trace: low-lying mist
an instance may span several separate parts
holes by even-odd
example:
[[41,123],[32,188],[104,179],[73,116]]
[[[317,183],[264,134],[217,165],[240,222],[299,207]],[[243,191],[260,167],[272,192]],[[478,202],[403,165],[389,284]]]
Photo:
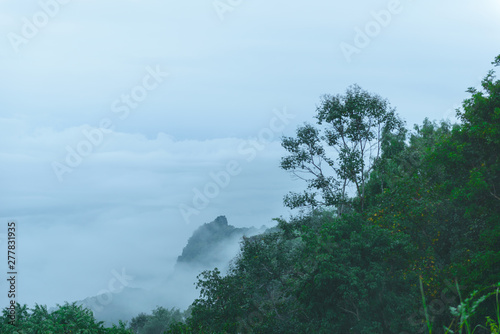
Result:
[[113,323],[117,324],[119,320],[129,321],[140,313],[149,313],[158,306],[186,310],[200,294],[196,288],[197,276],[205,270],[219,269],[223,273],[227,272],[231,262],[238,254],[243,236],[249,237],[266,231],[264,225],[260,229],[252,228],[237,228],[229,224],[224,216],[219,216],[212,222],[200,226],[189,239],[181,254],[177,259],[171,271],[166,277],[147,287],[135,287],[127,284],[128,274],[114,271],[115,279],[112,284],[117,287],[122,286],[114,291],[107,291],[99,295],[87,298],[79,303],[92,310],[96,319],[104,322],[109,325]]

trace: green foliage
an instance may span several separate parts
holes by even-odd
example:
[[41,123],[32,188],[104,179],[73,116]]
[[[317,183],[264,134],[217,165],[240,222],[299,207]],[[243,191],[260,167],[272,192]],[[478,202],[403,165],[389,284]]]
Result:
[[[349,206],[348,191],[353,185],[358,196],[359,210],[363,210],[366,199],[365,186],[368,179],[382,153],[383,144],[387,147],[391,145],[391,136],[397,136],[404,132],[403,123],[396,115],[387,102],[377,95],[371,94],[355,85],[347,89],[346,95],[324,96],[317,110],[317,123],[321,128],[316,128],[311,125],[306,124],[298,129],[295,137],[283,137],[282,146],[291,154],[281,159],[281,168],[291,172],[297,177],[306,181],[308,190],[303,194],[291,193],[285,197],[285,205],[291,208],[307,206],[314,208],[319,205],[336,207],[339,215],[345,213]],[[322,200],[316,200],[316,190],[321,193]]]
[[391,320],[396,317],[403,320],[405,314],[409,317],[417,290],[412,291],[410,275],[401,275],[410,265],[409,259],[412,248],[407,235],[394,233],[368,223],[359,214],[345,215],[337,219],[327,212],[316,212],[311,215],[293,219],[289,222],[279,219],[280,231],[244,239],[240,256],[235,260],[228,274],[223,277],[217,269],[203,272],[199,280],[200,296],[193,305],[192,315],[187,321],[188,328],[196,333],[236,333],[243,332],[276,333],[309,332],[324,333],[353,331],[395,333],[407,324],[404,320],[397,322]]
[[96,321],[91,311],[80,306],[75,303],[71,304],[67,303],[62,306],[58,305],[58,309],[50,313],[45,306],[36,305],[33,309],[29,310],[26,305],[22,306],[17,303],[16,310],[16,321],[14,325],[9,324],[9,316],[10,312],[8,308],[3,309],[3,315],[0,321],[0,333],[7,333],[40,334],[105,334],[131,334],[132,332],[125,329],[125,324],[121,322],[119,326],[114,325],[111,329],[103,327],[103,322]]
[[132,319],[130,323],[129,328],[133,333],[138,334],[162,334],[166,332],[170,327],[170,326],[184,321],[184,317],[180,310],[173,308],[169,310],[163,307],[159,306],[153,310],[151,315],[147,315],[142,313]]
[[[24,306],[17,305],[18,327],[8,325],[8,310],[4,310],[0,333],[177,333],[342,333],[373,334],[438,332],[455,333],[500,333],[499,285],[500,267],[500,83],[491,70],[482,82],[481,90],[470,88],[471,97],[463,102],[463,110],[457,110],[462,124],[437,123],[426,120],[409,133],[385,100],[353,86],[342,96],[325,96],[317,110],[318,127],[306,124],[298,129],[295,137],[284,137],[282,145],[291,154],[282,159],[280,166],[307,181],[307,190],[301,194],[288,194],[284,203],[291,208],[310,206],[311,212],[285,220],[279,217],[277,229],[242,240],[240,253],[224,276],[217,268],[200,273],[197,284],[200,294],[186,313],[157,307],[150,315],[140,314],[131,321],[128,332],[123,323],[110,329],[95,321],[90,311],[69,303],[51,313],[37,305],[31,312]],[[196,236],[206,246],[214,234],[224,239],[234,232],[220,216],[215,222],[204,227]],[[203,253],[203,247],[192,246],[184,252],[182,258],[193,259]],[[348,199],[348,188],[353,185],[357,196]],[[500,54],[492,64],[500,66]]]
[[[451,314],[457,318],[457,329],[458,333],[462,333],[464,329],[467,334],[472,334],[479,330],[489,331],[488,333],[496,334],[500,333],[500,303],[499,299],[500,289],[500,282],[495,285],[497,286],[483,288],[481,291],[476,290],[471,293],[470,296],[463,301],[456,307],[450,307]],[[476,314],[479,305],[492,296],[496,296],[496,318],[486,317],[486,326],[480,325],[472,326],[472,319]],[[428,328],[429,334],[432,334],[432,325],[429,319],[425,298],[422,286],[422,279],[420,282],[422,297],[426,319],[426,323]],[[455,333],[457,332],[445,326],[444,329],[446,334],[449,333]],[[458,284],[456,283],[458,293],[460,290]],[[487,293],[484,292],[488,290],[494,290]]]
[[130,330],[131,330],[135,333],[139,333],[139,331],[143,329],[145,325],[148,320],[148,315],[145,314],[145,313],[141,313],[135,317],[131,319],[129,326]]
[[[463,111],[457,111],[463,123],[454,125],[426,120],[409,133],[386,102],[355,87],[348,89],[346,96],[325,97],[318,109],[318,125],[326,125],[323,129],[306,124],[298,129],[295,137],[283,138],[282,146],[291,154],[282,159],[281,166],[307,181],[307,190],[301,194],[288,194],[284,203],[292,208],[310,205],[311,213],[286,221],[278,218],[278,231],[244,240],[239,256],[226,276],[217,271],[205,272],[200,278],[201,297],[195,302],[192,315],[179,333],[236,333],[245,332],[268,333],[415,333],[447,327],[449,333],[473,332],[497,333],[500,322],[499,306],[487,295],[480,297],[477,291],[496,283],[500,274],[500,113],[500,82],[495,80],[491,71],[482,82],[482,90],[468,89],[472,96],[463,103]],[[348,185],[355,185],[356,197],[347,199]],[[457,278],[464,284],[455,288],[450,282]],[[419,308],[419,284],[424,308]],[[461,292],[472,296],[464,301],[460,297]],[[493,64],[500,66],[500,55]]]
[[[430,168],[441,170],[442,176],[434,182],[442,197],[449,198],[452,207],[453,231],[463,236],[454,240],[453,245],[458,251],[454,252],[449,265],[449,274],[459,278],[461,283],[467,287],[463,293],[468,294],[496,283],[500,273],[500,197],[500,80],[495,80],[494,72],[490,71],[482,81],[481,89],[469,88],[470,98],[464,101],[462,111],[457,112],[463,123],[453,128],[451,134],[437,144],[433,153],[428,158]],[[488,301],[474,311],[480,319],[492,315],[490,311],[493,307],[493,301]]]
[[298,241],[284,238],[280,231],[243,239],[241,255],[234,262],[228,274],[223,277],[218,270],[206,271],[200,275],[198,285],[200,296],[192,305],[192,316],[186,321],[190,329],[197,333],[230,333],[256,331],[282,333],[287,332],[296,332],[294,305],[295,298],[291,295],[289,282],[290,274],[293,270],[293,263],[298,252]]
[[413,309],[416,292],[411,286],[412,279],[411,275],[403,275],[411,263],[412,246],[408,237],[401,233],[393,233],[376,225],[370,224],[360,214],[352,214],[336,219],[324,214],[322,226],[318,230],[306,227],[304,237],[306,247],[303,258],[299,265],[299,271],[305,274],[297,278],[299,285],[296,290],[299,294],[299,299],[316,319],[317,324],[313,331],[326,332],[380,332],[389,333],[401,331],[406,326],[406,321],[397,322],[396,315],[405,320]]

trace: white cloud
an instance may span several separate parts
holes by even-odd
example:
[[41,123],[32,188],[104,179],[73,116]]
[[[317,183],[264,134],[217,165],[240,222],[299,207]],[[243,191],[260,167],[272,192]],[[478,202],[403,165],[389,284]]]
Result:
[[[235,138],[224,138],[202,141],[192,140],[176,141],[163,132],[151,140],[140,134],[112,133],[105,144],[99,147],[59,183],[51,168],[52,159],[61,157],[65,146],[80,139],[83,127],[75,127],[60,132],[49,129],[31,129],[22,121],[14,119],[1,119],[0,126],[5,140],[1,145],[3,163],[1,167],[2,183],[2,220],[17,219],[19,226],[19,247],[21,282],[21,301],[30,303],[39,302],[50,303],[84,297],[97,293],[110,271],[124,266],[130,271],[153,277],[166,275],[175,257],[179,255],[190,234],[199,224],[210,221],[220,214],[226,214],[233,225],[240,226],[271,224],[270,219],[286,211],[280,209],[282,196],[287,190],[288,176],[277,168],[281,150],[277,142],[270,143],[250,162],[236,150],[243,140]],[[201,188],[210,180],[210,173],[220,171],[230,160],[238,160],[243,168],[207,207],[202,209],[186,223],[179,212],[178,205],[184,203],[191,205],[193,188]],[[59,282],[56,289],[43,289],[55,281]]]
[[[16,53],[5,36],[11,32],[22,33],[23,17],[31,18],[41,8],[38,2],[0,1],[0,58],[2,105],[0,112],[0,182],[2,186],[0,220],[16,219],[20,222],[21,296],[27,302],[49,303],[84,297],[105,288],[111,271],[124,266],[144,277],[165,273],[195,227],[224,213],[234,226],[271,224],[270,219],[287,211],[282,208],[282,196],[290,190],[304,186],[277,168],[283,152],[277,140],[281,134],[291,135],[298,124],[311,121],[321,94],[341,94],[353,83],[389,99],[410,126],[426,118],[441,119],[465,97],[465,90],[487,72],[498,52],[500,24],[497,1],[401,1],[405,9],[347,64],[338,45],[353,40],[356,26],[362,27],[373,18],[371,12],[387,8],[388,1],[329,2],[245,1],[220,20],[210,1],[71,1]],[[73,148],[86,139],[82,131],[96,128],[104,117],[113,120],[114,131],[59,182],[50,164],[65,161],[67,145]],[[213,181],[209,173],[222,171],[234,159],[243,168],[200,213],[192,216],[189,226],[183,219],[178,204],[192,205],[194,193]],[[112,110],[112,103],[142,83],[146,67],[159,65],[171,75],[122,121]],[[255,158],[247,161],[251,155],[238,153],[238,146],[268,126],[274,109],[286,106],[295,116]]]

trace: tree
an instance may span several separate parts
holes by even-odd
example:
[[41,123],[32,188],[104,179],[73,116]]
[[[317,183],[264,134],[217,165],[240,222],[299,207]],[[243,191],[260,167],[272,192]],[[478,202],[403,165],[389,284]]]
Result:
[[[302,176],[308,174],[308,193],[288,195],[289,207],[311,205],[316,208],[310,213],[297,216],[288,221],[276,219],[279,223],[271,232],[243,239],[240,255],[235,259],[226,277],[216,270],[203,273],[198,284],[201,296],[193,305],[191,318],[185,323],[177,323],[172,333],[400,333],[423,333],[426,329],[426,319],[432,323],[433,332],[446,326],[458,334],[466,319],[470,325],[487,323],[494,328],[498,312],[496,300],[476,294],[493,288],[497,291],[500,274],[500,155],[500,84],[491,71],[483,81],[481,90],[468,89],[472,96],[464,102],[460,125],[426,120],[407,134],[401,122],[385,104],[355,86],[343,97],[325,97],[316,117],[321,128],[306,124],[297,130],[297,138],[283,138],[283,145],[291,154],[282,160],[282,167]],[[358,192],[348,201],[346,188],[350,185]],[[340,215],[332,215],[331,208],[317,207],[326,204],[334,207]],[[419,281],[427,304],[424,314]],[[477,298],[463,300],[459,309],[460,297],[471,294]],[[320,190],[322,198],[317,201],[314,191]],[[476,333],[487,333],[477,326],[473,326]],[[500,65],[500,55],[494,64]]]
[[[395,113],[394,109],[390,107],[388,102],[377,95],[368,93],[356,85],[348,88],[345,95],[324,96],[317,110],[317,123],[322,128],[317,128],[309,124],[299,127],[295,137],[282,137],[282,146],[291,154],[281,159],[281,168],[291,172],[297,177],[306,181],[308,190],[302,194],[292,193],[285,196],[285,205],[291,208],[295,208],[309,206],[314,208],[319,205],[336,207],[338,215],[344,213],[349,203],[348,197],[350,187],[354,186],[359,202],[359,207],[362,212],[366,200],[365,189],[366,183],[376,163],[381,158],[384,138],[404,131],[404,124]],[[316,190],[321,192],[322,200],[316,200]]]
[[133,331],[135,333],[140,333],[146,324],[148,320],[149,316],[144,313],[141,313],[136,316],[137,317],[132,318],[129,325],[129,329]]
[[[466,91],[472,95],[463,102],[462,109],[456,112],[462,123],[454,127],[450,135],[437,142],[433,150],[426,160],[431,171],[439,171],[441,178],[435,180],[435,188],[439,189],[441,197],[449,201],[453,210],[449,210],[450,229],[456,237],[449,242],[452,252],[450,257],[449,276],[459,277],[461,283],[468,288],[461,292],[466,295],[485,286],[495,284],[500,276],[500,199],[500,80],[496,79],[494,71],[489,71],[481,83],[481,88],[470,88]],[[494,301],[488,301],[476,310],[479,319],[490,314],[487,313],[494,308]],[[500,55],[492,64],[500,66]]]
[[418,300],[416,290],[411,288],[413,276],[404,274],[409,267],[415,250],[409,236],[389,230],[367,222],[362,215],[354,213],[335,218],[326,213],[318,217],[321,225],[317,227],[307,226],[302,236],[304,247],[301,260],[297,262],[296,278],[297,286],[295,292],[300,302],[308,313],[309,332],[322,333],[399,333],[406,327],[408,318],[414,310]]
[[217,268],[213,270],[203,271],[198,277],[199,281],[196,285],[200,292],[200,297],[193,302],[192,307],[192,316],[188,319],[187,324],[197,333],[235,333],[239,326],[239,318],[242,312],[240,305],[245,303],[248,297],[244,292],[239,290],[241,286],[238,282],[238,278],[234,275],[229,275],[223,276]]
[[0,333],[9,334],[21,333],[32,334],[53,333],[70,334],[68,333],[81,334],[132,334],[131,331],[126,330],[125,323],[120,321],[119,326],[114,325],[110,328],[105,328],[102,322],[96,320],[93,315],[92,311],[74,303],[66,303],[63,305],[58,305],[58,308],[52,312],[48,311],[46,306],[35,305],[34,309],[28,310],[26,305],[21,306],[20,304],[16,304],[16,320],[15,325],[10,324],[9,309],[5,308],[3,311],[3,315],[0,320]]
[[183,316],[179,309],[172,308],[170,310],[160,306],[157,306],[157,308],[153,310],[151,316],[144,313],[141,313],[132,319],[130,323],[129,328],[133,333],[140,334],[162,334],[170,328],[170,326],[178,323],[180,324],[184,321]]

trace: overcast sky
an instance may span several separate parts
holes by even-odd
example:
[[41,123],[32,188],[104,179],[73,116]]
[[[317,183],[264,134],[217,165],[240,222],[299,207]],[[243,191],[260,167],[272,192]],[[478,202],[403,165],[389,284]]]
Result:
[[[222,0],[218,1],[100,0],[0,0],[0,230],[4,253],[8,220],[18,222],[18,302],[50,304],[81,299],[107,289],[118,271],[133,277],[130,285],[141,287],[168,274],[194,228],[224,214],[232,226],[273,226],[272,217],[290,214],[282,205],[283,194],[304,186],[278,167],[284,153],[279,140],[282,135],[292,135],[299,124],[312,121],[316,106],[322,94],[343,94],[352,83],[388,99],[411,128],[426,117],[437,120],[451,116],[466,96],[466,87],[477,86],[500,50],[500,4],[499,0],[453,1],[408,0],[304,1]],[[0,292],[4,304],[7,292]]]

